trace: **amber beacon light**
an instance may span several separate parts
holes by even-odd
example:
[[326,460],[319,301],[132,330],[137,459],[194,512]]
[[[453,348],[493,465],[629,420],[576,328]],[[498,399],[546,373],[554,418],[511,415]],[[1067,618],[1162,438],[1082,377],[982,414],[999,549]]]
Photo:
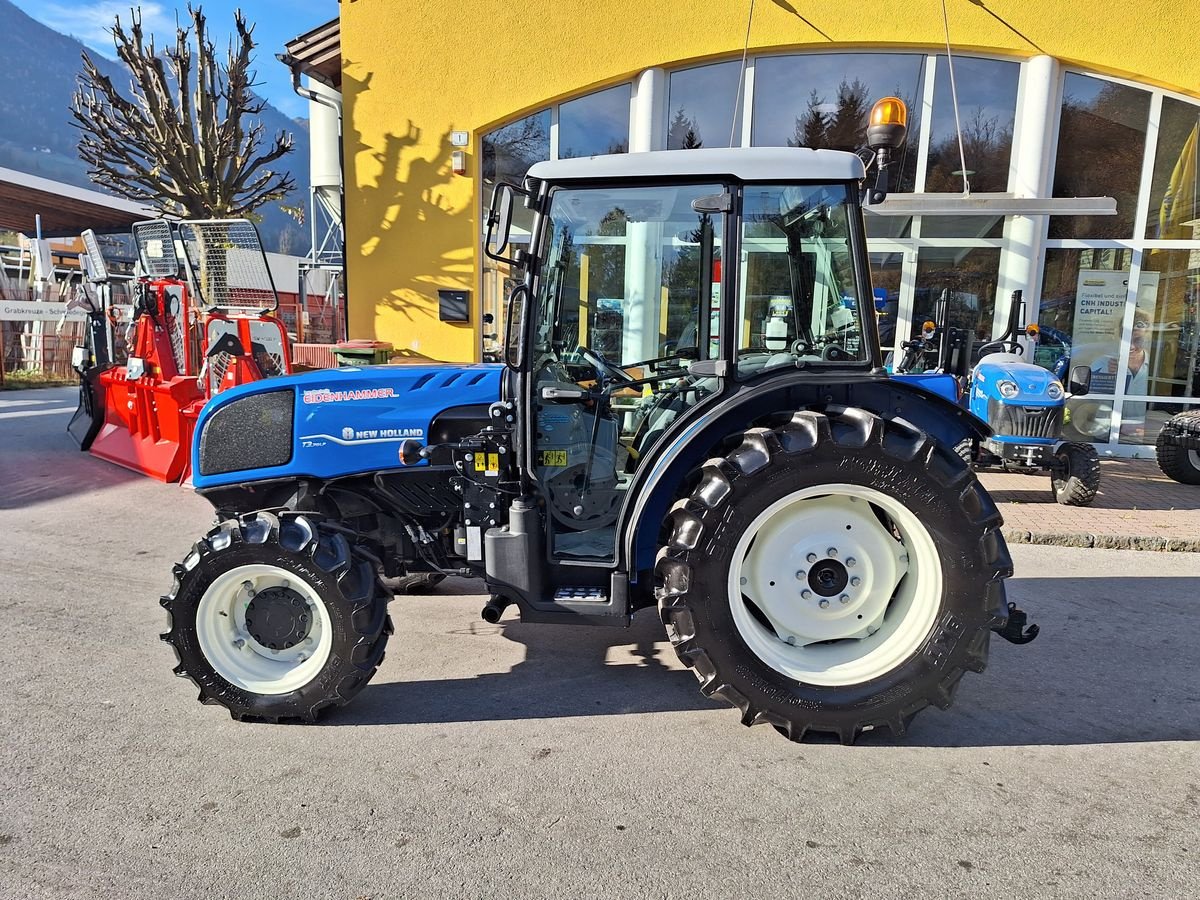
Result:
[[871,110],[867,132],[868,145],[874,150],[885,149],[895,150],[904,144],[907,127],[907,107],[903,101],[895,97],[886,97],[877,101]]

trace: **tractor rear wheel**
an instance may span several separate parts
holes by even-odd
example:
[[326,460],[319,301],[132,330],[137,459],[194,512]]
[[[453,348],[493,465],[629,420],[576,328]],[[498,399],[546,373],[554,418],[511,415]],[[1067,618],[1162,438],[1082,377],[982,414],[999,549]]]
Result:
[[743,725],[770,723],[792,740],[800,741],[809,732],[830,732],[848,744],[865,731],[885,727],[901,737],[915,714],[930,704],[947,708],[963,673],[985,668],[991,631],[1007,622],[1003,579],[1013,573],[997,509],[960,456],[902,419],[885,419],[862,409],[831,407],[824,412],[801,411],[779,427],[750,429],[733,452],[705,463],[692,495],[676,503],[670,515],[671,537],[659,553],[656,570],[661,615],[679,658],[696,672],[704,694],[723,698],[741,710]]
[[1185,412],[1172,417],[1159,432],[1156,445],[1156,454],[1159,467],[1168,477],[1185,484],[1200,484],[1200,412]]
[[1083,506],[1092,504],[1099,489],[1101,473],[1099,458],[1094,446],[1090,444],[1071,442],[1062,445],[1056,455],[1056,467],[1051,471],[1052,490],[1057,502],[1062,505]]
[[379,583],[373,562],[354,547],[342,531],[333,529],[314,514],[256,512],[220,523],[174,569],[174,586],[160,602],[169,614],[170,629],[160,637],[177,651],[176,675],[188,677],[200,688],[199,701],[224,706],[235,719],[314,721],[325,709],[346,704],[366,685],[383,659],[386,640],[393,630],[387,612],[388,594]]

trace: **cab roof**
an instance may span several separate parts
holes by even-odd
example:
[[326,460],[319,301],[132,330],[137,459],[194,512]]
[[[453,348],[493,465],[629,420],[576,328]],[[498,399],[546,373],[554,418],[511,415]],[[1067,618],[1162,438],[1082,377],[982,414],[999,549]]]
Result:
[[785,147],[705,148],[613,154],[538,162],[527,172],[530,178],[555,182],[574,180],[625,180],[633,178],[732,177],[741,181],[785,182],[792,181],[841,181],[862,179],[865,175],[864,165],[857,156],[849,152]]

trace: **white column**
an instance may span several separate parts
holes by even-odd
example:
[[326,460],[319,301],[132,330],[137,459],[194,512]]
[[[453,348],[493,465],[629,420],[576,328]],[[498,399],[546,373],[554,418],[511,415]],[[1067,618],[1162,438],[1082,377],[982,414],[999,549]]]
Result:
[[657,67],[642,71],[635,79],[631,99],[631,112],[629,142],[629,152],[637,152],[664,149],[666,144],[666,112],[667,76],[665,70]]
[[[1018,198],[1050,197],[1052,190],[1053,168],[1057,145],[1056,125],[1059,103],[1060,67],[1056,58],[1039,54],[1026,63],[1017,100],[1018,115],[1015,123],[1010,164],[1009,190]],[[1012,291],[1023,290],[1030,321],[1037,321],[1047,221],[1046,216],[1013,216],[1008,224],[1002,256],[993,333],[1001,332]]]

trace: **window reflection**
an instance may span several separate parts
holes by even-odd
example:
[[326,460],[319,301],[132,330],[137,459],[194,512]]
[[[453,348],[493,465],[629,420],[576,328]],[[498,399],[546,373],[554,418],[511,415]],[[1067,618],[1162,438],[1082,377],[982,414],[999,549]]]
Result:
[[670,77],[669,87],[667,149],[691,149],[702,147],[716,148],[741,145],[742,99],[739,95],[738,86],[742,63],[738,60],[673,72]]
[[559,114],[558,143],[558,158],[567,158],[628,152],[631,85],[622,85],[561,104]]
[[915,337],[926,320],[937,320],[937,302],[945,294],[947,302],[947,321],[939,324],[966,329],[978,345],[991,339],[1001,251],[997,248],[922,248],[918,255],[915,296],[910,337]]
[[854,151],[865,144],[866,119],[875,100],[892,94],[905,101],[909,109],[909,140],[902,155],[897,191],[907,192],[914,189],[925,56],[916,54],[841,53],[767,57],[756,60],[752,142],[758,146],[796,146]]
[[1053,190],[1054,197],[1112,196],[1117,200],[1117,214],[1113,216],[1060,216],[1051,218],[1049,232],[1050,238],[1090,238],[1127,239],[1133,235],[1151,94],[1131,87],[1069,72],[1065,80]]
[[486,183],[493,184],[500,181],[520,184],[529,168],[535,163],[550,158],[550,110],[546,109],[504,126],[484,136],[482,143],[482,156],[483,176]]
[[1144,253],[1136,316],[1131,341],[1130,369],[1135,367],[1137,350],[1142,352],[1147,373],[1143,390],[1129,392],[1160,396],[1196,396],[1200,389],[1200,250],[1152,250]]
[[1200,132],[1200,107],[1165,97],[1163,102],[1150,198],[1146,237],[1152,239],[1200,239]]
[[1039,319],[1041,334],[1034,361],[1061,375],[1066,375],[1066,364],[1090,366],[1093,373],[1089,396],[1114,394],[1117,385],[1122,325],[1126,306],[1132,252],[1127,250],[1047,250]]
[[[954,65],[967,174],[972,192],[1001,192],[1007,189],[1020,66],[1012,62],[956,56]],[[962,165],[958,144],[949,69],[946,57],[938,56],[937,61],[929,154],[925,188],[926,192],[961,192],[963,188]]]

